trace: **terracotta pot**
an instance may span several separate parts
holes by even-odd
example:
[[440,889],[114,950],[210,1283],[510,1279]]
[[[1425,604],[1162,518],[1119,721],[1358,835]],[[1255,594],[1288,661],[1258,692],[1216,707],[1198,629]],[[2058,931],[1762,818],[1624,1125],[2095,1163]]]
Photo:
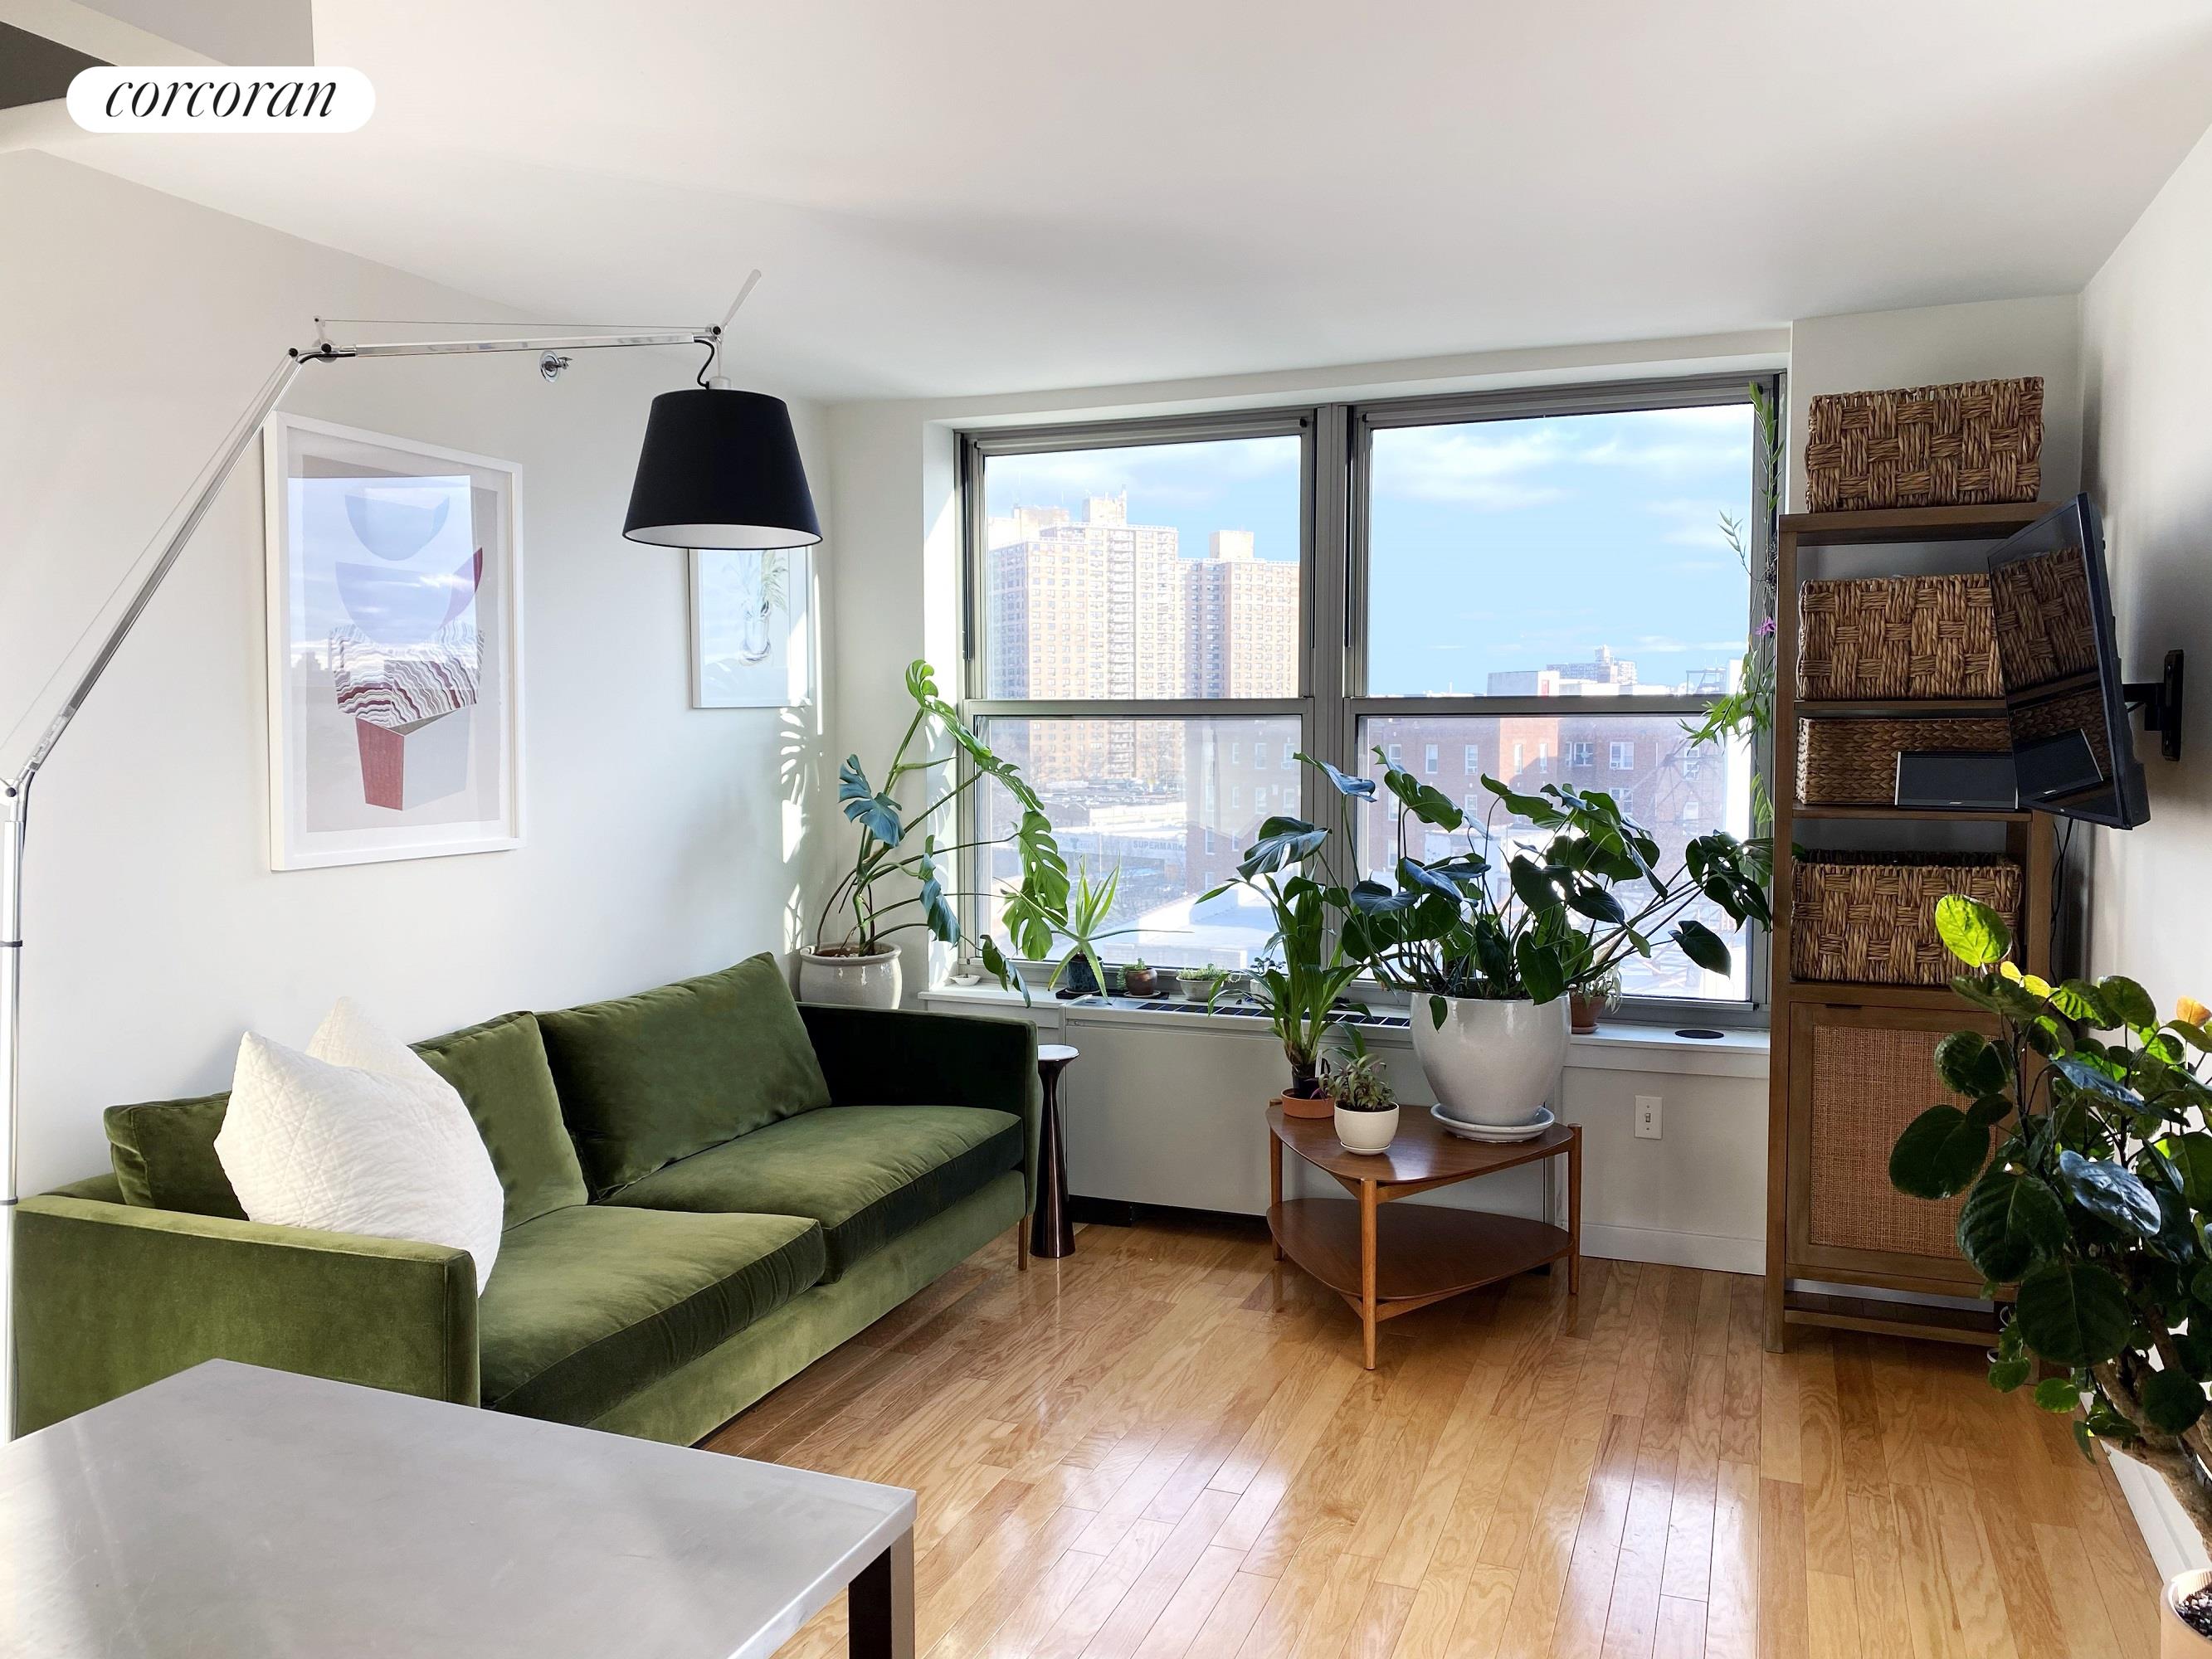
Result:
[[1598,1031],[1600,1017],[1604,1009],[1603,999],[1571,992],[1570,997],[1571,1031],[1576,1035],[1589,1035]]
[[803,950],[800,954],[799,1000],[802,1001],[888,1009],[896,1009],[902,999],[902,979],[900,955],[895,949],[873,955],[835,955]]
[[2166,1583],[2160,1597],[2160,1659],[2206,1659],[2212,1655],[2212,1642],[2182,1620],[2174,1606],[2180,1598],[2212,1581],[2212,1571],[2197,1570],[2176,1576]]
[[1340,1107],[1333,1109],[1337,1137],[1346,1151],[1356,1154],[1374,1155],[1388,1152],[1398,1126],[1399,1107],[1394,1106],[1382,1111],[1350,1111]]
[[1286,1117],[1322,1120],[1333,1117],[1335,1110],[1334,1101],[1325,1094],[1310,1097],[1280,1094],[1272,1099],[1269,1103],[1280,1108]]

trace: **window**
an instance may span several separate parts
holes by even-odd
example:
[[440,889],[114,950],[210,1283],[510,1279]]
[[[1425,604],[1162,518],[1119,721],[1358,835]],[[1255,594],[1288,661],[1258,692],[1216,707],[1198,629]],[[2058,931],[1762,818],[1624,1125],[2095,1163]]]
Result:
[[[1232,872],[1237,854],[1271,811],[1296,812],[1304,782],[1292,756],[1305,744],[1303,697],[1310,420],[1296,414],[1096,429],[1073,442],[1062,434],[994,434],[969,441],[966,459],[968,714],[998,753],[1018,764],[1050,814],[1069,865],[1121,872],[1111,926],[1136,931],[1108,942],[1109,957],[1176,965],[1245,964],[1271,933],[1261,910],[1230,894],[1202,907],[1198,898]],[[1006,835],[1013,826],[1012,798],[989,782],[979,788],[959,840]],[[970,911],[969,927],[997,928],[995,892],[1018,877],[1010,848],[979,857],[988,921]]]
[[[1731,685],[1752,608],[1752,584],[1723,526],[1751,525],[1758,443],[1745,383],[1720,377],[971,434],[963,446],[968,565],[966,708],[1045,798],[1071,860],[1123,870],[1114,953],[1167,963],[1247,962],[1269,929],[1224,899],[1199,916],[1196,897],[1226,876],[1266,816],[1312,811],[1313,787],[1297,751],[1369,776],[1407,757],[1501,839],[1527,832],[1479,784],[1486,767],[1516,788],[1603,787],[1639,817],[1673,862],[1688,837],[1718,826],[1748,833],[1753,756],[1688,747],[1681,728]],[[1737,935],[1731,975],[1707,975],[1668,949],[1629,963],[1629,997],[1745,1003],[1762,943]],[[1395,813],[1371,807],[1355,819],[1357,866],[1380,875],[1395,862]],[[1344,595],[1342,662],[1317,654],[1338,619],[1316,614],[1316,595]],[[963,839],[1005,807],[978,789]],[[1746,554],[1755,569],[1771,551],[1757,526]]]

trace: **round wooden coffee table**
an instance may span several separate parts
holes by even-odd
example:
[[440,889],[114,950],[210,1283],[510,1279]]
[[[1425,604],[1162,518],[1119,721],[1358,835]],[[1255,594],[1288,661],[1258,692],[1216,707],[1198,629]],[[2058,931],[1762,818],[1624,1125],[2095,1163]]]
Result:
[[[1332,1120],[1293,1118],[1270,1106],[1270,1224],[1277,1260],[1287,1257],[1345,1298],[1361,1318],[1365,1367],[1374,1369],[1379,1322],[1565,1258],[1570,1296],[1579,1294],[1581,1139],[1580,1126],[1555,1124],[1531,1140],[1497,1145],[1447,1134],[1425,1108],[1407,1107],[1390,1149],[1375,1156],[1351,1153],[1338,1141]],[[1565,1229],[1522,1218],[1430,1206],[1384,1206],[1390,1200],[1565,1154],[1568,1164],[1568,1224]],[[1334,1179],[1358,1200],[1355,1205],[1328,1199],[1283,1199],[1282,1156],[1285,1147]]]

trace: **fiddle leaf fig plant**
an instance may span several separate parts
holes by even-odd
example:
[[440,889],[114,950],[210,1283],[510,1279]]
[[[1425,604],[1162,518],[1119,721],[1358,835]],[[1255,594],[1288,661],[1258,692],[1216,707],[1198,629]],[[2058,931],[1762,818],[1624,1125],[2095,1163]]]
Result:
[[2186,1000],[2164,1022],[2143,988],[2122,975],[2052,984],[2018,968],[2003,918],[1981,903],[1954,894],[1937,905],[1938,933],[1964,970],[1952,981],[1960,996],[1995,1018],[1996,1036],[1969,1030],[1948,1035],[1935,1052],[1936,1079],[1955,1101],[1929,1107],[1905,1127],[1891,1153],[1890,1178],[1902,1193],[1934,1200],[1966,1195],[1955,1227],[1958,1247],[1994,1297],[2010,1291],[2014,1304],[1988,1375],[1999,1390],[2026,1387],[2036,1360],[2054,1370],[2033,1391],[2039,1407],[2073,1416],[2079,1445],[2106,1439],[2161,1474],[2204,1535],[2212,1539],[2212,1433],[2204,1386],[2212,1371],[2212,1140],[2204,1127],[2212,1095],[2203,1073],[2211,1046],[2203,1006]]
[[[854,861],[824,902],[813,948],[818,955],[877,955],[900,933],[919,928],[941,942],[957,945],[963,938],[958,913],[944,889],[940,859],[1011,842],[1017,850],[1021,876],[1004,901],[1002,916],[1022,954],[1038,959],[1048,953],[1052,929],[1066,921],[1069,893],[1068,871],[1042,804],[1016,765],[998,757],[940,694],[930,664],[918,659],[907,668],[904,685],[915,709],[886,767],[872,779],[854,754],[839,767],[838,801],[843,813],[860,832]],[[1019,809],[1012,835],[940,844],[933,830],[965,793],[987,776],[997,780]],[[908,811],[896,797],[902,781],[927,774],[959,755],[969,763],[960,777],[917,811]],[[1027,989],[1017,967],[990,933],[976,941],[980,960],[1003,988]]]
[[[1346,949],[1383,984],[1428,1000],[1431,1018],[1441,1027],[1446,999],[1553,1000],[1580,987],[1605,983],[1631,955],[1650,957],[1658,942],[1672,942],[1698,967],[1725,974],[1732,961],[1726,942],[1689,909],[1706,901],[1735,922],[1768,923],[1769,844],[1712,831],[1688,842],[1680,869],[1664,870],[1658,841],[1626,816],[1610,793],[1545,785],[1537,794],[1522,793],[1486,775],[1481,781],[1493,799],[1489,815],[1477,824],[1443,793],[1392,764],[1379,746],[1382,787],[1397,804],[1399,847],[1424,843],[1413,825],[1443,832],[1449,850],[1440,858],[1398,857],[1389,884],[1366,878],[1341,890]],[[1310,760],[1334,788],[1347,823],[1353,803],[1378,801],[1377,783]],[[1494,827],[1501,807],[1530,828],[1510,840]],[[1642,889],[1626,903],[1620,887]]]

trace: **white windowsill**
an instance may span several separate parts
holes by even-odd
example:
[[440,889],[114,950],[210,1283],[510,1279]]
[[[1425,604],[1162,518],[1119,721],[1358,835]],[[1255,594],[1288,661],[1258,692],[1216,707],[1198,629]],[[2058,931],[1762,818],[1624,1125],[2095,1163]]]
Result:
[[[1729,1028],[1717,1039],[1683,1038],[1673,1026],[1617,1022],[1592,1035],[1571,1036],[1567,1065],[1575,1068],[1762,1079],[1768,1072],[1769,1036],[1764,1028]],[[1247,1017],[1215,1013],[1148,1011],[1117,1005],[1078,1006],[1036,994],[1033,1011],[1056,1023],[1065,1020],[1155,1025],[1170,1030],[1261,1037],[1269,1035],[1264,1022]],[[966,987],[945,984],[919,994],[923,1006],[948,1013],[965,1011],[1023,1015],[1025,1012],[1021,994],[987,983]],[[1369,1046],[1411,1046],[1410,1034],[1402,1029],[1365,1030]]]

